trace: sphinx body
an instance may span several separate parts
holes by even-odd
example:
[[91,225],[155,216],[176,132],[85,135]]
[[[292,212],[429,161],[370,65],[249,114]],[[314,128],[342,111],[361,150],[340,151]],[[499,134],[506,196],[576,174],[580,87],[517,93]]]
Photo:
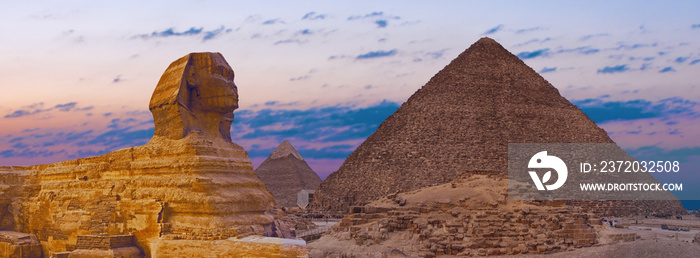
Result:
[[162,76],[154,92],[149,107],[154,117],[155,135],[148,144],[120,150],[100,156],[27,167],[0,167],[2,187],[0,202],[4,208],[0,222],[1,229],[18,231],[35,234],[42,244],[45,255],[74,249],[78,235],[106,234],[113,235],[134,235],[138,246],[149,256],[157,254],[167,241],[182,239],[197,240],[212,240],[255,235],[282,237],[293,237],[293,233],[285,223],[279,220],[282,213],[276,210],[273,197],[257,177],[245,150],[231,141],[230,130],[234,109],[238,108],[238,95],[233,72],[220,53],[191,53],[173,62]]

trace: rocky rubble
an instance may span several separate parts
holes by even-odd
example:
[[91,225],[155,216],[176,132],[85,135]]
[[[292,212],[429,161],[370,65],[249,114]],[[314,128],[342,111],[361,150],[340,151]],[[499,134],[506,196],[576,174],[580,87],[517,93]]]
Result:
[[[593,226],[601,224],[597,216],[584,212],[579,208],[569,206],[562,202],[533,202],[511,201],[505,198],[505,181],[499,176],[476,175],[445,184],[397,195],[393,194],[365,206],[356,206],[351,208],[349,213],[321,239],[309,245],[312,257],[363,257],[362,253],[370,250],[388,255],[393,252],[416,256],[433,257],[440,255],[493,255],[549,253],[594,245],[596,241],[596,235]],[[342,246],[345,242],[345,247],[341,249],[334,246]]]

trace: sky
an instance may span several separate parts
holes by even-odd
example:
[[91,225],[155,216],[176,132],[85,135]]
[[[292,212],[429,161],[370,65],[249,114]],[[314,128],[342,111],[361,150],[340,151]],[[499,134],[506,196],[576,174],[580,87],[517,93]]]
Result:
[[[698,77],[700,70],[700,1],[588,1],[584,3],[564,1],[324,1],[210,1],[15,1],[4,3],[0,12],[1,34],[0,47],[0,166],[41,164],[96,155],[147,143],[153,134],[152,118],[147,104],[162,73],[171,62],[191,52],[221,52],[235,72],[241,102],[232,127],[232,139],[247,150],[254,165],[259,165],[279,143],[288,138],[322,179],[338,168],[344,159],[415,91],[480,37],[492,37],[532,67],[606,131],[619,145],[638,158],[683,160],[685,168],[683,180],[700,186],[700,91]],[[700,197],[700,189],[686,194]]]

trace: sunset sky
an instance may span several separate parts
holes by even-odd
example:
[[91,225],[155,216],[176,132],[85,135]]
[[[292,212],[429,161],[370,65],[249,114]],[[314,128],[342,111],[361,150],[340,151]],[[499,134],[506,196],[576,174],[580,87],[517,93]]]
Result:
[[[148,102],[160,76],[171,62],[190,52],[221,52],[235,72],[241,100],[232,129],[232,139],[246,149],[257,167],[282,140],[289,139],[322,178],[337,169],[344,159],[412,94],[454,58],[481,37],[490,36],[526,62],[610,134],[617,143],[639,159],[680,160],[686,165],[682,179],[700,188],[700,76],[700,1],[600,1],[582,2],[556,1],[351,1],[176,1],[99,1],[20,1],[4,3],[0,13],[2,40],[0,44],[0,158],[1,166],[39,164],[102,154],[148,142],[154,132]],[[700,196],[699,188],[684,194]]]

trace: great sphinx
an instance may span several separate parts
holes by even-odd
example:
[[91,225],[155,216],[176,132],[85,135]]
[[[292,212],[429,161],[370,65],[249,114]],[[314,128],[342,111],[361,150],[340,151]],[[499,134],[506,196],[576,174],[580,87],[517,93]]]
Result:
[[149,107],[155,123],[155,134],[148,144],[115,151],[104,155],[43,165],[20,167],[0,167],[2,187],[1,201],[5,204],[0,224],[2,230],[10,230],[33,234],[41,241],[44,255],[74,250],[78,235],[134,235],[136,243],[148,256],[160,254],[178,255],[172,251],[187,245],[186,241],[211,241],[255,235],[284,238],[294,238],[293,230],[281,219],[283,213],[277,210],[272,196],[256,176],[246,151],[231,141],[230,130],[234,111],[238,106],[238,94],[233,71],[220,53],[191,53],[173,62],[161,77],[153,93]]

